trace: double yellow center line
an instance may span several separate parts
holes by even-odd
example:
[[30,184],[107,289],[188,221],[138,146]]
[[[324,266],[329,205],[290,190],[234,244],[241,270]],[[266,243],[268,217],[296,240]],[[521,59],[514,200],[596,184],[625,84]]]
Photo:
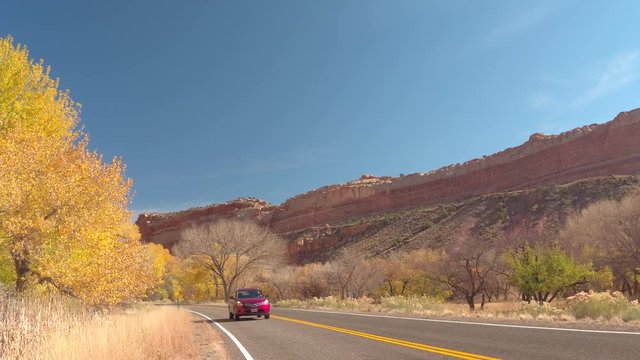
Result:
[[381,336],[357,331],[338,327],[332,326],[274,315],[271,315],[272,318],[299,324],[338,332],[373,340],[411,348],[427,352],[443,355],[460,359],[473,360],[498,360],[496,358],[475,354],[449,349],[434,346]]

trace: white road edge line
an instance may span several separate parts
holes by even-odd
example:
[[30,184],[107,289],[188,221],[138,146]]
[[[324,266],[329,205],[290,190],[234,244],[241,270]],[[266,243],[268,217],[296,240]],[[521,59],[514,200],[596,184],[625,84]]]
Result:
[[220,324],[209,317],[201,313],[195,311],[187,310],[188,311],[192,313],[196,314],[210,321],[216,325],[218,327],[232,340],[241,352],[245,358],[247,360],[254,360],[250,353],[247,350],[234,335],[222,326]]
[[576,329],[570,328],[542,327],[538,326],[516,325],[476,322],[456,320],[431,319],[382,315],[364,314],[344,312],[303,309],[287,308],[281,308],[279,309],[297,311],[323,313],[345,315],[367,317],[385,318],[407,320],[433,322],[445,323],[464,324],[499,327],[516,328],[527,329],[544,330],[579,332],[593,333],[614,334],[636,335],[640,335],[640,332],[621,331],[603,330]]

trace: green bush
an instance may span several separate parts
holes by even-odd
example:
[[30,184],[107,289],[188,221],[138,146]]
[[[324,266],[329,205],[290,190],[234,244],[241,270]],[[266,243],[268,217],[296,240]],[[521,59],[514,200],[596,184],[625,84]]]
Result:
[[602,292],[598,293],[592,292],[587,293],[581,292],[573,296],[567,298],[567,308],[570,313],[578,319],[585,318],[590,318],[595,320],[602,319],[609,320],[616,319],[620,319],[626,322],[636,320],[640,320],[640,306],[637,300],[629,301],[621,292]]

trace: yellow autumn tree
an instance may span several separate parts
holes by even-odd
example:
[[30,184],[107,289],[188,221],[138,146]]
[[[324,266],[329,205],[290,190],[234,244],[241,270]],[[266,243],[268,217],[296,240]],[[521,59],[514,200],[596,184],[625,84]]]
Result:
[[129,212],[131,180],[124,177],[124,166],[118,158],[106,164],[100,155],[87,149],[88,137],[77,129],[79,120],[79,107],[70,97],[68,92],[59,90],[59,82],[50,78],[50,70],[40,62],[32,62],[25,47],[13,44],[11,37],[0,39],[0,248],[11,257],[17,290],[23,291],[32,284],[44,283],[93,304],[111,304],[142,296],[158,281],[149,253],[139,241],[139,235]]

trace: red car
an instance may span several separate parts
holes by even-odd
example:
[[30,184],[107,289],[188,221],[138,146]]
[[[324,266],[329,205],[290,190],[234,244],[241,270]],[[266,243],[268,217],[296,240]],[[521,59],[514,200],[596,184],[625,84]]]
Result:
[[269,319],[270,315],[270,304],[268,299],[259,288],[241,288],[236,290],[235,296],[231,296],[228,304],[229,314],[229,319],[239,320],[240,316],[255,316],[259,317],[264,316],[265,319]]

